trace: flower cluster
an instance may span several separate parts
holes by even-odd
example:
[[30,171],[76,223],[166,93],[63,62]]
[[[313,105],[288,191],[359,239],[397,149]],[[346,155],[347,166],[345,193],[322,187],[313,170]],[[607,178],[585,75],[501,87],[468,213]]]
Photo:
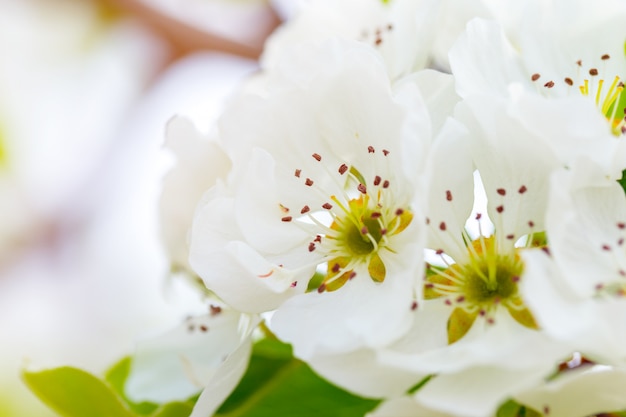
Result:
[[[213,133],[204,137],[185,119],[173,119],[167,136],[180,161],[166,180],[163,202],[166,237],[177,264],[221,300],[208,316],[189,320],[169,341],[189,353],[188,367],[177,378],[193,375],[205,388],[193,415],[211,415],[244,371],[254,327],[260,322],[325,379],[359,396],[386,399],[370,416],[491,416],[510,399],[525,407],[527,415],[582,417],[626,408],[626,195],[619,181],[626,166],[626,3],[619,0],[533,0],[518,2],[406,0],[313,1],[269,40],[260,70],[229,102]],[[137,368],[130,381],[138,398],[153,388],[141,386],[143,373]],[[153,371],[166,362],[137,360],[137,367]],[[208,350],[226,359],[212,363]],[[147,356],[158,358],[152,345]]]

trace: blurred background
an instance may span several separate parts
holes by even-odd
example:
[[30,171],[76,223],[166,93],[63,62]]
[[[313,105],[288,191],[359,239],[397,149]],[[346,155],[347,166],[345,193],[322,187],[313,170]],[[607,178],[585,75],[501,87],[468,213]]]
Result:
[[292,9],[296,1],[274,2],[263,0],[0,0],[0,417],[53,415],[20,383],[19,370],[74,365],[98,374],[133,349],[136,338],[161,332],[195,311],[195,293],[167,277],[169,268],[159,239],[158,204],[161,180],[172,160],[162,146],[165,122],[176,114],[186,115],[207,132],[226,99],[243,77],[257,70],[257,60],[266,37]]

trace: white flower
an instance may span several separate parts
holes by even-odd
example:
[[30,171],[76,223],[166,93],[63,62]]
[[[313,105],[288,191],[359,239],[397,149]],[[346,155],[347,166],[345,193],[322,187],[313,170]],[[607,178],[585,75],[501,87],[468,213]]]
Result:
[[[280,338],[294,344],[296,356],[308,358],[316,352],[344,350],[380,344],[397,337],[410,326],[410,306],[421,293],[422,246],[424,238],[420,173],[430,140],[430,123],[427,111],[414,83],[404,83],[392,91],[384,66],[370,48],[355,42],[336,42],[327,43],[319,52],[330,59],[311,59],[318,67],[303,67],[304,72],[319,73],[308,82],[276,88],[265,98],[245,95],[223,118],[220,134],[234,167],[227,183],[213,188],[199,209],[192,229],[191,264],[207,285],[228,303],[244,311],[257,312],[278,309],[270,325]],[[317,271],[321,281],[310,280]]]
[[262,66],[269,69],[284,63],[306,42],[321,43],[333,37],[357,40],[372,47],[384,60],[390,76],[394,80],[426,66],[436,31],[436,26],[442,5],[441,1],[425,0],[396,0],[389,2],[378,0],[343,0],[339,1],[317,0],[305,3],[293,19],[278,29],[267,41],[262,58]]
[[[520,25],[518,32],[505,34],[500,25],[494,22],[477,19],[470,22],[466,31],[452,49],[450,55],[452,69],[457,81],[457,92],[464,98],[480,95],[493,100],[509,100],[515,102],[515,111],[520,121],[537,136],[544,137],[567,167],[579,156],[585,154],[602,165],[608,176],[619,178],[626,165],[626,143],[620,139],[626,126],[624,110],[626,103],[626,95],[622,94],[626,62],[624,47],[626,32],[617,16],[624,16],[623,7],[616,7],[615,14],[608,20],[605,15],[592,14],[584,18],[586,24],[575,27],[563,24],[563,31],[559,31],[560,25],[553,27],[552,20],[544,21],[540,19],[541,13],[534,13]],[[549,16],[558,16],[560,12],[571,11],[573,5],[557,2],[544,2],[542,7],[548,7]]]
[[[543,219],[548,187],[541,180],[559,165],[546,145],[527,131],[504,108],[486,105],[478,115],[467,114],[471,103],[465,103],[458,106],[458,116],[466,122],[471,134],[460,131],[437,139],[431,161],[428,220],[431,236],[429,244],[435,255],[426,279],[426,301],[417,315],[438,324],[439,345],[411,350],[393,345],[379,352],[379,360],[393,367],[414,370],[417,375],[437,374],[416,396],[426,406],[459,415],[478,416],[488,415],[511,395],[533,386],[553,371],[556,364],[566,358],[570,352],[569,346],[552,341],[536,328],[535,320],[518,288],[527,275],[521,253],[534,243],[534,234],[543,230]],[[474,204],[472,171],[476,165],[488,201],[485,209],[472,210]],[[413,331],[404,338],[409,346],[430,335]]]
[[626,313],[626,303],[623,297],[626,280],[626,251],[624,247],[626,216],[626,198],[623,190],[618,184],[603,177],[601,169],[587,160],[581,160],[571,171],[555,173],[551,181],[552,190],[547,218],[547,229],[550,245],[550,256],[543,253],[528,253],[526,261],[531,272],[523,287],[524,294],[534,294],[527,297],[539,323],[551,336],[570,343],[588,359],[604,364],[622,365],[626,363],[626,329],[623,324]]
[[[307,359],[314,370],[333,382],[361,395],[377,397],[400,395],[428,375],[437,374],[416,395],[421,403],[431,408],[459,415],[482,416],[490,414],[501,403],[513,395],[535,386],[554,371],[557,364],[567,358],[571,352],[569,345],[554,342],[536,328],[534,319],[518,289],[518,282],[525,280],[525,267],[520,253],[533,244],[533,233],[543,231],[543,220],[548,188],[541,180],[559,165],[547,146],[520,127],[504,108],[486,107],[479,120],[466,113],[468,105],[459,105],[459,116],[466,118],[473,135],[457,122],[449,121],[434,142],[429,171],[429,245],[439,266],[432,265],[426,280],[426,300],[415,309],[412,325],[402,338],[373,348],[364,347],[351,352],[319,354]],[[483,179],[488,204],[485,209],[474,210],[473,173],[475,164]]]
[[252,342],[252,331],[258,323],[258,318],[246,315],[218,305],[211,305],[209,315],[188,318],[180,326],[161,336],[140,342],[133,357],[130,375],[126,384],[126,392],[133,401],[148,401],[163,403],[178,400],[183,401],[203,390],[192,415],[211,416],[236,386],[246,370],[250,355]]

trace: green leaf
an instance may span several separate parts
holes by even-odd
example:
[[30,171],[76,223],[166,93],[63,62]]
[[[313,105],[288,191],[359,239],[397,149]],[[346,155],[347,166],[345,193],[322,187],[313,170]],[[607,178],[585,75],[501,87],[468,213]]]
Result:
[[428,375],[419,382],[414,386],[410,388],[407,392],[408,394],[412,394],[416,392],[422,388],[427,383],[432,379],[433,375]]
[[136,417],[136,414],[129,410],[114,390],[105,383],[94,376],[82,370],[70,367],[62,367],[38,372],[23,372],[22,376],[25,383],[35,395],[49,407],[62,416],[67,417]]
[[625,169],[622,173],[622,178],[617,182],[621,185],[625,192],[626,192],[626,171]]
[[190,415],[193,409],[194,403],[173,402],[165,405],[160,408],[150,415],[150,417],[186,417]]
[[157,403],[145,402],[136,403],[127,398],[125,391],[125,384],[130,372],[132,357],[125,357],[119,361],[108,370],[105,375],[105,380],[128,406],[135,413],[142,415],[147,415],[152,413],[159,407]]
[[500,406],[497,412],[496,417],[518,417],[523,407],[519,404],[513,400],[509,400]]
[[361,417],[376,406],[380,401],[360,398],[334,386],[319,377],[304,363],[292,357],[290,347],[276,340],[263,339],[255,344],[249,367],[240,384],[217,412],[216,417],[317,417],[332,414],[333,417]]

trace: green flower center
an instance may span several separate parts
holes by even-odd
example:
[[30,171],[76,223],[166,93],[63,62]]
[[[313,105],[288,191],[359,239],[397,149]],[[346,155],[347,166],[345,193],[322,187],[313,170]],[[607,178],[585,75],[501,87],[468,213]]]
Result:
[[485,259],[480,257],[473,265],[464,267],[465,284],[462,289],[466,296],[467,302],[475,304],[481,304],[490,303],[496,300],[505,300],[515,295],[517,291],[517,287],[516,282],[522,271],[520,264],[499,255],[494,262],[495,267],[490,268]]
[[[308,243],[308,251],[324,254],[318,271],[325,270],[323,275],[319,272],[310,281],[307,288],[320,292],[337,290],[356,275],[358,271],[365,271],[374,282],[381,283],[386,279],[387,268],[384,262],[385,252],[396,252],[393,242],[395,236],[403,232],[409,226],[414,216],[405,204],[399,204],[394,194],[396,187],[392,186],[393,178],[387,178],[377,175],[366,179],[356,167],[343,163],[336,170],[340,176],[334,178],[333,184],[341,184],[341,191],[339,195],[330,195],[327,201],[317,209],[308,205],[299,208],[300,215],[293,215],[290,209],[279,203],[283,222],[296,222],[301,225],[306,224],[307,230],[315,229],[314,239]],[[301,169],[295,169],[295,176],[303,181],[305,186],[316,190],[318,195],[329,195],[326,190],[317,187],[315,178],[306,177]],[[372,162],[374,166],[387,165],[388,150],[376,151],[373,146],[367,146],[367,155],[372,158],[383,158]],[[322,155],[316,153],[312,156],[317,163],[324,164]],[[336,176],[332,168],[325,167],[325,171],[331,176]],[[325,223],[329,215],[332,220],[331,224]],[[393,170],[382,170],[387,173]]]
[[[367,213],[364,218],[360,219],[360,223],[361,227],[351,221],[347,220],[341,234],[345,247],[353,256],[368,255],[375,251],[383,236],[381,223],[376,220],[371,218],[372,213]],[[367,234],[362,233],[367,230]]]
[[498,254],[494,236],[487,238],[481,237],[468,245],[469,261],[463,264],[456,263],[444,268],[432,267],[428,268],[425,289],[425,299],[443,298],[446,305],[453,308],[448,324],[448,342],[454,343],[466,334],[479,316],[485,318],[489,324],[493,324],[496,310],[502,307],[506,308],[512,317],[521,324],[530,328],[536,328],[535,320],[525,306],[518,292],[518,283],[523,270],[523,263],[517,252],[508,255]]

